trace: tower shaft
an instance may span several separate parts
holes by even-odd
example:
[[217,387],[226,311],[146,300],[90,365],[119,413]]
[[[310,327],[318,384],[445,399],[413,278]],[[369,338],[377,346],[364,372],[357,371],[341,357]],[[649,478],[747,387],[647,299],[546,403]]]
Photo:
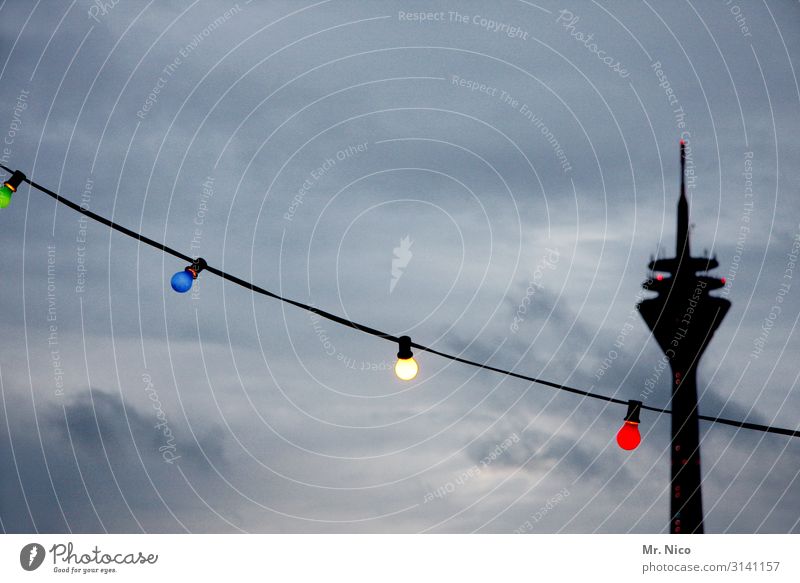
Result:
[[708,257],[692,257],[690,250],[689,207],[685,192],[685,144],[681,140],[681,184],[677,212],[676,257],[668,259],[659,258],[650,262],[652,272],[661,272],[644,283],[643,288],[657,293],[656,297],[645,299],[638,306],[640,313],[669,361],[672,371],[672,385],[671,406],[672,411],[670,509],[670,533],[700,534],[704,532],[701,483],[700,446],[697,404],[697,369],[699,361],[713,335],[730,307],[730,302],[722,298],[712,296],[708,293],[725,285],[724,279],[718,279],[703,273],[718,266],[716,259]]
[[695,366],[684,367],[673,363],[672,370],[672,416],[670,507],[670,534],[700,534],[704,533],[701,487],[701,470],[699,436],[699,426],[697,414],[697,389]]

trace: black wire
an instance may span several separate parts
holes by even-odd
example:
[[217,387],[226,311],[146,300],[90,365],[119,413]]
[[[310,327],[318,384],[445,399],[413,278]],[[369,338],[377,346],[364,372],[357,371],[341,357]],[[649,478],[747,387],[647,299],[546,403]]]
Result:
[[[205,270],[251,291],[292,305],[344,326],[393,342],[399,342],[398,337],[306,304],[279,295],[212,266],[206,266]],[[474,367],[591,398],[616,404],[627,405],[628,401],[579,389],[495,367],[439,351],[424,345],[412,342],[410,346],[447,359]],[[165,245],[120,225],[80,206],[49,189],[38,184],[26,177],[24,181],[34,188],[44,193],[72,209],[130,237],[192,264],[194,259]],[[749,429],[795,437],[800,437],[800,430],[794,430],[741,421],[702,415],[696,415],[700,420],[723,424],[745,429]],[[663,414],[672,414],[672,411],[642,404],[640,408]],[[9,173],[14,172],[0,163],[0,168]]]
[[800,437],[800,430],[794,430],[748,422],[714,417],[703,415],[698,415],[698,419],[715,423],[719,423],[745,429],[751,429],[766,432],[795,437]]
[[[163,244],[148,238],[84,208],[79,205],[40,185],[25,177],[23,181],[58,201],[78,212],[129,236],[172,255],[182,259],[191,263],[193,259],[186,255]],[[4,165],[0,164],[0,168],[10,173],[14,172]]]

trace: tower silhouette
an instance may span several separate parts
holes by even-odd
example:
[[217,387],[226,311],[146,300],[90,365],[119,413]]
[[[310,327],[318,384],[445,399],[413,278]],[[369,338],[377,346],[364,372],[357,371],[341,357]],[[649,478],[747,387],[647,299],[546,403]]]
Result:
[[725,281],[704,273],[719,266],[717,260],[711,257],[692,257],[690,250],[689,209],[685,191],[685,173],[686,147],[682,139],[680,145],[681,179],[677,224],[676,256],[669,259],[656,258],[650,262],[649,268],[655,275],[643,284],[643,288],[657,293],[656,297],[641,301],[638,305],[639,311],[669,361],[672,373],[672,438],[671,442],[670,533],[704,533],[703,521],[696,373],[699,361],[713,335],[730,307],[730,302],[722,298],[710,296],[709,291],[724,287]]

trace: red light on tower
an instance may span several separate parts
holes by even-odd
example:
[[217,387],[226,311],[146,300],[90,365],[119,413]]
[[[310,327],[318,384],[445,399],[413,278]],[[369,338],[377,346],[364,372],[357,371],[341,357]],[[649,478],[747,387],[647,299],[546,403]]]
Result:
[[630,400],[628,403],[628,410],[623,425],[617,434],[616,439],[618,444],[622,449],[630,451],[636,448],[641,443],[641,436],[638,428],[639,422],[639,412],[642,404],[641,401]]
[[665,277],[661,274],[657,274],[656,276],[656,280],[658,281],[662,281],[664,278]]

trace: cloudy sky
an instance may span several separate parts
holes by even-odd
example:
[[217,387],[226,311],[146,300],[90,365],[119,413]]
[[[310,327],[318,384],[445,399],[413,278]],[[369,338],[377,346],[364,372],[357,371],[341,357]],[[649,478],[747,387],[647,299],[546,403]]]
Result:
[[[794,265],[800,232],[800,95],[795,64],[800,53],[800,6],[795,2],[527,2],[384,1],[38,2],[5,0],[0,6],[0,127],[3,163],[107,217],[268,289],[446,352],[600,393],[669,408],[669,377],[658,370],[661,353],[635,309],[651,254],[674,250],[679,138],[689,142],[696,181],[691,197],[694,250],[716,253],[732,306],[698,371],[701,413],[797,428],[800,408],[797,359],[800,282]],[[189,295],[172,292],[168,279],[186,264],[93,222],[24,185],[0,214],[0,318],[0,529],[13,532],[667,532],[669,417],[642,413],[643,444],[633,453],[622,452],[613,441],[625,409],[420,354],[418,379],[404,384],[391,373],[397,347],[202,273]],[[800,532],[800,440],[702,423],[703,490],[707,532]]]

